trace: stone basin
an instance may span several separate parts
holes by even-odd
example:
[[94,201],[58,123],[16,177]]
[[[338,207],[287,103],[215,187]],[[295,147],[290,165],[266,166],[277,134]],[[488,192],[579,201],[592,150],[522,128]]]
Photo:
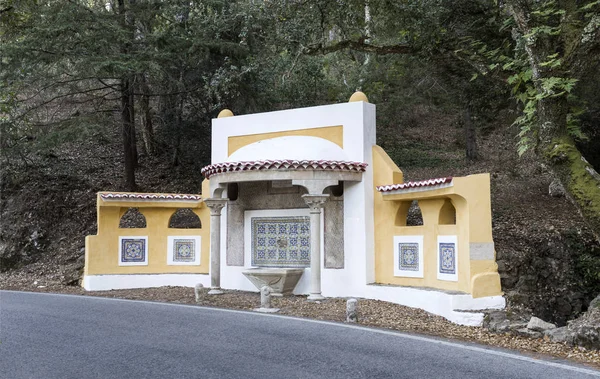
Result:
[[272,288],[273,292],[270,294],[273,296],[291,295],[300,278],[304,272],[304,269],[300,268],[254,268],[244,271],[243,274],[260,290],[264,286],[268,286]]

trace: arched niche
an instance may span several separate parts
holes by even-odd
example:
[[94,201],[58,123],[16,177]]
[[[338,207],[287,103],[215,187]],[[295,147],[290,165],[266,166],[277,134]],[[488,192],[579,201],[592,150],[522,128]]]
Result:
[[176,210],[170,218],[168,226],[169,228],[186,229],[198,229],[202,227],[201,222],[199,216],[195,213],[189,208],[184,208]]
[[440,210],[438,223],[441,225],[456,225],[456,210],[451,200],[450,199],[446,199],[443,205]]
[[343,199],[344,191],[344,185],[342,181],[340,181],[337,185],[333,185],[325,188],[323,191],[324,194],[326,194],[330,195],[329,201],[337,200],[341,200]]
[[144,215],[140,212],[138,208],[128,208],[126,212],[122,216],[119,223],[119,228],[146,228],[147,226],[146,219]]
[[335,186],[332,186],[328,187],[329,191],[330,194],[334,197],[342,197],[344,193],[344,187],[343,182],[339,182],[339,184]]
[[414,200],[415,201],[402,201],[399,206],[396,215],[395,222],[395,226],[423,226],[423,219],[420,207],[419,206],[418,201]]
[[399,205],[396,215],[394,224],[396,225],[394,226],[406,226],[407,216],[411,203],[410,201],[401,201]]
[[235,201],[238,199],[239,193],[239,187],[238,183],[230,183],[228,184],[227,185],[227,198],[231,201]]
[[420,226],[424,225],[421,209],[417,200],[413,200],[408,210],[407,215],[406,222],[406,226]]

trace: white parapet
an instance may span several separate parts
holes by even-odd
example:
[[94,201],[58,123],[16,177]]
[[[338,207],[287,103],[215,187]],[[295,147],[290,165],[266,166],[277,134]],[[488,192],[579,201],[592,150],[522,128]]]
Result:
[[484,315],[482,311],[488,309],[503,309],[505,306],[505,299],[501,296],[494,296],[479,298],[473,298],[470,294],[457,293],[425,288],[378,285],[367,285],[365,290],[364,297],[371,299],[386,301],[397,304],[425,310],[426,311],[443,317],[454,323],[461,325],[474,326],[482,326]]
[[201,284],[205,287],[210,287],[210,278],[208,274],[127,274],[123,275],[86,275],[83,279],[83,287],[89,291],[99,291],[120,289],[143,288],[149,288],[167,286],[178,286],[194,288],[197,284]]

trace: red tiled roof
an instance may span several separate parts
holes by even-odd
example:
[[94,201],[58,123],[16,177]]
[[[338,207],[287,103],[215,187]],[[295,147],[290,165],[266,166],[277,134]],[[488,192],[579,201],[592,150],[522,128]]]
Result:
[[229,172],[233,172],[257,170],[277,170],[281,169],[298,170],[321,170],[365,172],[367,164],[359,162],[324,160],[265,160],[263,161],[235,162],[227,162],[212,164],[201,169],[201,173],[207,178],[211,177],[212,175]]
[[406,190],[416,188],[439,186],[443,184],[451,184],[452,180],[452,177],[446,177],[442,178],[438,178],[419,181],[407,182],[399,184],[385,185],[376,187],[377,191],[382,192],[387,192],[399,190]]
[[121,201],[130,200],[153,200],[180,201],[201,201],[202,199],[201,195],[185,194],[164,194],[142,193],[124,193],[108,192],[100,193],[100,197],[104,200],[123,200]]

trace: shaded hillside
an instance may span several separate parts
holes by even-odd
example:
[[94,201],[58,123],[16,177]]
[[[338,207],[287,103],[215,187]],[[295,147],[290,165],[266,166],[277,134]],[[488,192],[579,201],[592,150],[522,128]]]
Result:
[[[502,287],[513,310],[533,313],[539,317],[562,324],[585,309],[590,300],[600,292],[600,249],[576,209],[566,197],[553,197],[548,194],[548,187],[553,178],[545,168],[530,157],[518,159],[513,144],[515,131],[506,126],[510,115],[501,115],[495,124],[479,131],[479,151],[482,159],[468,165],[464,158],[463,131],[456,113],[441,111],[433,107],[424,107],[411,123],[378,119],[380,142],[405,173],[405,180],[414,180],[451,175],[456,176],[490,171],[492,181],[493,230]],[[119,135],[107,133],[101,143],[85,140],[69,142],[48,151],[14,170],[2,170],[0,253],[2,276],[8,280],[36,281],[60,281],[76,286],[83,265],[84,237],[96,231],[95,193],[102,190],[122,190],[122,179]],[[208,156],[201,143],[190,137],[178,166],[172,167],[167,153],[151,158],[142,155],[137,173],[140,191],[198,193],[201,181],[200,168],[207,163],[193,157]]]

